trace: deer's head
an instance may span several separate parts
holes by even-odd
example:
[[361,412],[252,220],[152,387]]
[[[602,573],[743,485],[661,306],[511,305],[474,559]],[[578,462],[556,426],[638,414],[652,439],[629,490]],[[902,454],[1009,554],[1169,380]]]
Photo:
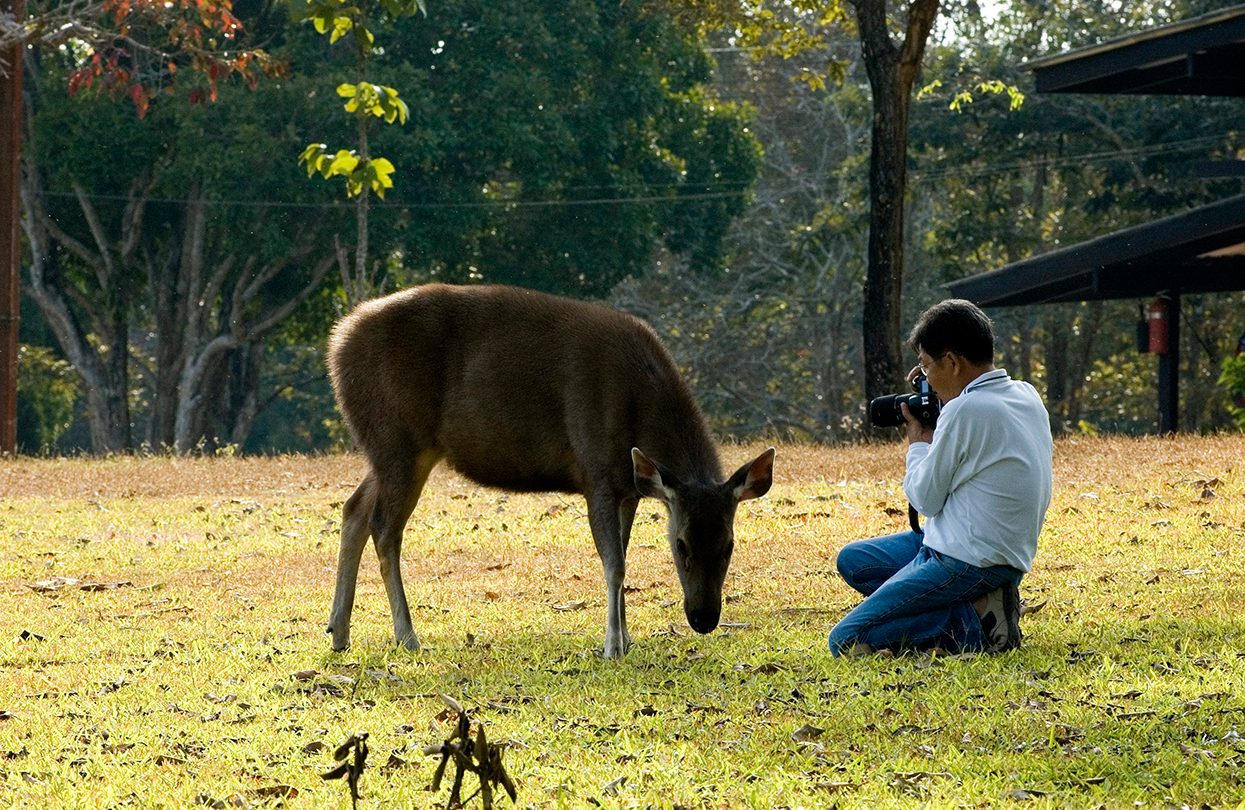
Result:
[[738,502],[764,495],[770,489],[775,451],[771,448],[740,468],[724,482],[681,481],[638,449],[632,448],[635,485],[641,494],[661,500],[668,509],[668,538],[684,596],[684,610],[689,625],[698,633],[709,633],[717,627],[721,615],[722,591],[734,547],[733,523]]

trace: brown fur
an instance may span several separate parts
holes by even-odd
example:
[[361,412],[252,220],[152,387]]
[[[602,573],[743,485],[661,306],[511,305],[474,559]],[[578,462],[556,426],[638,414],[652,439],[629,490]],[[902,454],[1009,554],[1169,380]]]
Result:
[[[721,466],[703,417],[656,334],[639,319],[601,306],[508,287],[427,285],[364,303],[335,326],[329,345],[329,370],[338,405],[372,470],[345,507],[338,587],[330,625],[335,647],[345,647],[359,554],[368,534],[375,536],[399,643],[419,645],[410,626],[397,561],[402,529],[432,468],[441,460],[480,484],[514,490],[579,492],[587,497],[593,533],[609,579],[618,579],[617,627],[607,627],[606,654],[620,655],[628,643],[621,603],[621,578],[626,542],[639,493],[631,448],[653,454],[653,474],[679,488],[721,487]],[[666,499],[666,487],[648,493]],[[611,624],[615,617],[611,589]]]

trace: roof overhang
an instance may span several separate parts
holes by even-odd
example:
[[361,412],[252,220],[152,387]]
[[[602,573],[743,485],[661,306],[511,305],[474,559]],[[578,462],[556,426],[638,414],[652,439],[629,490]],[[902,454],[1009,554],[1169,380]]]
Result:
[[1245,23],[1245,5],[1239,5],[1177,23],[1114,39],[1092,46],[1031,61],[1024,66],[1034,72],[1036,92],[1245,96]]
[[1065,248],[1061,248],[984,273],[946,284],[953,297],[968,299],[984,307],[1148,297],[1163,292],[1207,293],[1245,290],[1245,194],[1159,220],[1128,228]]

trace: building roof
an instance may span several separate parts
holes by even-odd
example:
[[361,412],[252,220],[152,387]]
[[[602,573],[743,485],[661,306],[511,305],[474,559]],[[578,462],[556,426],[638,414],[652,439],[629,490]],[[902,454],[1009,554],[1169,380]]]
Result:
[[1184,21],[1113,39],[1096,45],[1030,61],[1024,66],[1034,72],[1036,92],[1194,95],[1243,97],[1245,91],[1245,5],[1237,5]]
[[1197,293],[1245,290],[1245,194],[1046,253],[945,285],[954,297],[970,299],[983,307],[1147,297],[1166,291]]
[[[995,306],[1148,297],[1164,291],[1197,293],[1245,290],[1245,196],[1238,196],[1049,252],[946,285],[951,294],[988,306]],[[1037,91],[1113,94],[1170,94],[1245,97],[1245,5],[1237,5],[1191,19],[1025,63],[1034,72]],[[1240,163],[1233,161],[1209,167],[1204,173],[1224,174],[1240,171]]]

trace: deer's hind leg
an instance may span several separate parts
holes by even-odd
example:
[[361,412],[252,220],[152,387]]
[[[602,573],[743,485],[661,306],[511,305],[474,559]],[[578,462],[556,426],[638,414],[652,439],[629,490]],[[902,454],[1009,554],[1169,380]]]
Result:
[[382,577],[391,611],[396,643],[412,650],[419,650],[420,643],[413,629],[401,571],[401,549],[404,527],[416,505],[429,475],[442,456],[435,450],[421,450],[403,465],[387,465],[385,474],[376,476],[377,495],[370,517],[370,529],[374,540]]
[[369,472],[344,505],[343,510],[336,587],[328,629],[332,636],[332,649],[340,651],[350,647],[350,626],[360,562],[364,547],[371,532],[370,521],[377,497],[377,482],[373,473]]

